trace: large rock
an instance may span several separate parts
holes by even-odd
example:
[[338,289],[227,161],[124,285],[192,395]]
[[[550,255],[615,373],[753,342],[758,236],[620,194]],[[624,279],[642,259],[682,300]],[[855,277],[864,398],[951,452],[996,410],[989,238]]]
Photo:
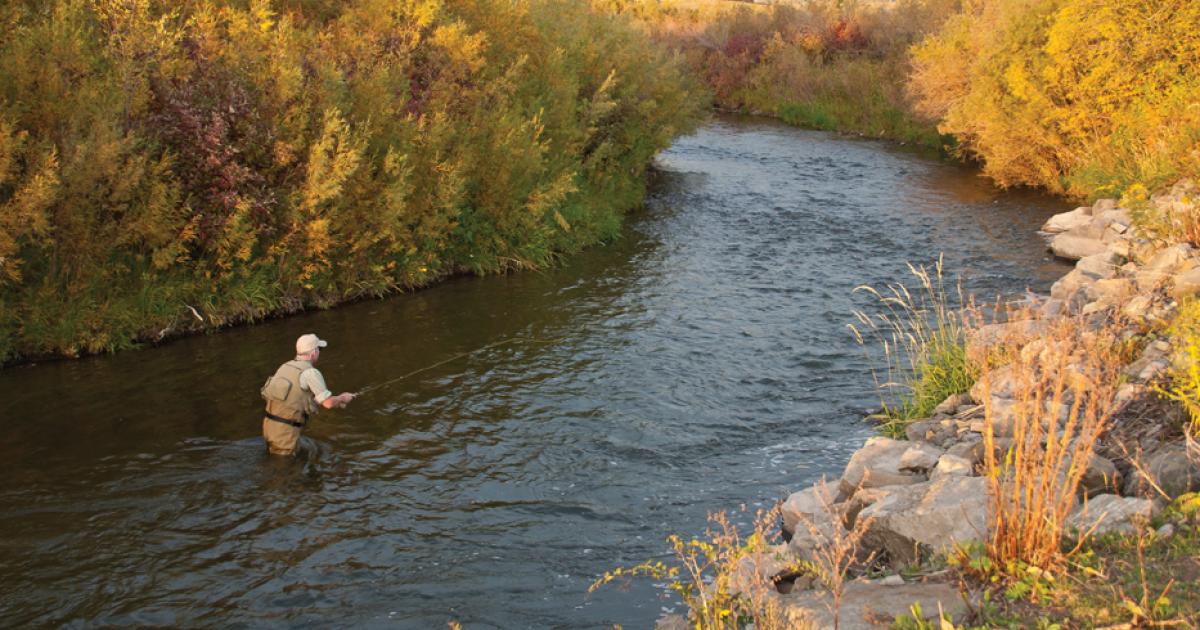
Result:
[[949,476],[972,476],[974,473],[974,466],[972,462],[965,458],[947,453],[940,458],[936,466],[930,476],[931,480],[936,480],[942,477]]
[[1092,453],[1088,461],[1086,470],[1080,480],[1079,489],[1080,494],[1091,497],[1097,496],[1106,493],[1113,493],[1118,491],[1120,487],[1119,478],[1119,472],[1114,463],[1110,460],[1097,454]]
[[655,626],[655,630],[691,630],[692,627],[685,616],[677,614],[666,614],[658,619]]
[[915,443],[901,456],[900,465],[900,471],[918,474],[926,474],[936,466],[944,451],[930,444],[924,443]]
[[916,485],[891,489],[890,493],[861,511],[858,519],[872,519],[862,542],[865,548],[882,551],[894,566],[901,566],[912,562],[919,547],[942,553],[957,544],[978,541],[986,539],[988,528],[989,493],[986,479],[982,477],[944,476],[932,481]]
[[1178,244],[1163,249],[1154,254],[1137,273],[1136,280],[1140,290],[1149,290],[1169,281],[1175,275],[1192,268],[1196,264],[1190,259],[1194,251],[1188,244]]
[[1121,208],[1114,208],[1112,209],[1094,211],[1091,223],[1095,225],[1103,226],[1108,230],[1113,231],[1119,234],[1123,234],[1132,226],[1133,222],[1129,212]]
[[803,521],[810,522],[829,521],[837,518],[837,511],[832,507],[838,497],[838,487],[833,484],[821,481],[808,488],[789,495],[781,507],[783,529],[790,535],[797,531],[797,524]]
[[1066,525],[1081,532],[1091,532],[1095,534],[1104,534],[1113,532],[1134,533],[1138,527],[1144,527],[1156,513],[1155,503],[1151,500],[1131,497],[1122,497],[1111,494],[1103,494],[1095,497],[1079,507],[1068,517]]
[[1064,232],[1090,224],[1093,220],[1092,213],[1092,208],[1084,206],[1071,211],[1054,215],[1047,220],[1041,228],[1041,231],[1052,234],[1056,234]]
[[1091,289],[1096,279],[1077,269],[1073,269],[1054,283],[1051,288],[1051,298],[1064,301],[1069,308],[1075,308],[1094,299]]
[[1188,492],[1200,490],[1200,453],[1192,452],[1183,444],[1171,444],[1161,448],[1144,459],[1143,464],[1131,471],[1125,483],[1125,494],[1148,497],[1160,496],[1154,488],[1155,485],[1172,499]]
[[1117,273],[1118,267],[1111,254],[1106,251],[1081,258],[1076,264],[1076,269],[1094,279],[1099,280],[1111,278]]
[[1178,274],[1174,276],[1172,290],[1175,297],[1180,299],[1200,293],[1200,267],[1196,267]]
[[1004,398],[1012,398],[1016,388],[1014,368],[1011,364],[992,369],[978,379],[969,392],[973,400],[982,403],[987,395]]
[[1078,260],[1085,257],[1106,252],[1108,246],[1104,240],[1102,234],[1095,237],[1083,235],[1079,229],[1059,234],[1052,238],[1050,244],[1050,251],[1057,257],[1069,260]]
[[1115,305],[1124,304],[1134,294],[1135,290],[1134,284],[1131,280],[1123,278],[1099,279],[1092,285],[1091,292],[1095,299]]
[[797,559],[792,553],[787,545],[768,546],[765,550],[749,554],[739,559],[736,566],[729,576],[729,592],[734,595],[761,593],[775,590],[773,578],[778,575],[793,572],[797,566]]
[[[837,622],[840,630],[877,630],[889,628],[897,616],[910,615],[913,604],[919,604],[925,620],[936,619],[940,611],[960,622],[967,612],[967,607],[956,587],[941,583],[908,583],[897,585],[881,584],[877,582],[854,581],[844,585]],[[813,628],[826,629],[834,627],[832,596],[826,591],[812,591],[773,597],[781,605],[788,628]]]
[[869,439],[864,446],[853,454],[846,467],[840,482],[840,489],[844,497],[854,493],[857,489],[898,485],[910,485],[926,481],[926,476],[907,472],[901,470],[901,459],[913,443],[876,436]]
[[945,400],[937,405],[933,411],[934,415],[954,415],[959,408],[971,404],[972,400],[968,393],[961,393],[948,396]]
[[1019,342],[1042,334],[1049,324],[1044,320],[1038,319],[1029,319],[983,325],[969,330],[967,334],[968,343],[977,348],[987,348],[1003,342]]

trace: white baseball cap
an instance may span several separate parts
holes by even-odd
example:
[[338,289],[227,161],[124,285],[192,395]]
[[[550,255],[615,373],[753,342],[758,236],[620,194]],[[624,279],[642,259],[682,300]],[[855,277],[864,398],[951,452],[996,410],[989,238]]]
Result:
[[297,354],[307,354],[320,347],[327,347],[327,341],[319,339],[315,334],[309,333],[299,337],[296,342],[296,350]]

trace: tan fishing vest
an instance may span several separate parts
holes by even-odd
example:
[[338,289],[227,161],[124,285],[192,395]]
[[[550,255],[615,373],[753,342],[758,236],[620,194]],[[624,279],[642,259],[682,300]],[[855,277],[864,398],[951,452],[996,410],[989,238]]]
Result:
[[305,423],[318,410],[314,394],[303,389],[300,382],[300,376],[303,371],[312,368],[311,362],[292,360],[280,366],[276,373],[268,379],[262,390],[263,397],[266,401],[266,413],[293,422]]

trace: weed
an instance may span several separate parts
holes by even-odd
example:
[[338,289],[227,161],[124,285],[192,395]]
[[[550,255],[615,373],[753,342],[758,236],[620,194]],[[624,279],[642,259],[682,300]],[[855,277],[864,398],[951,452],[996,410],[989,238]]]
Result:
[[[883,311],[872,316],[863,311],[854,312],[858,323],[849,326],[855,340],[866,348],[868,339],[879,346],[887,374],[881,383],[878,372],[875,377],[887,421],[883,428],[885,433],[895,436],[903,435],[905,425],[911,420],[926,417],[948,396],[968,391],[979,375],[979,368],[967,353],[963,310],[956,306],[963,303],[961,284],[957,286],[956,294],[951,294],[945,285],[943,261],[940,257],[933,270],[909,265],[910,271],[918,283],[914,291],[899,282],[879,289],[863,285],[855,289],[875,297]],[[898,395],[888,396],[898,390]]]

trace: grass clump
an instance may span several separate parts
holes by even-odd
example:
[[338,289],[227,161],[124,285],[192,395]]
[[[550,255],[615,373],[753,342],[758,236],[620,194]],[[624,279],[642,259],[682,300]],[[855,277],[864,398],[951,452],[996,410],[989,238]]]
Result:
[[1039,337],[1010,352],[1016,359],[1004,369],[985,368],[981,378],[985,411],[984,468],[992,498],[991,535],[987,545],[988,555],[998,570],[1010,577],[1019,572],[1057,573],[1065,567],[1071,551],[1064,552],[1062,540],[1067,531],[1067,517],[1076,507],[1076,493],[1099,439],[1106,432],[1113,415],[1121,348],[1115,326],[1093,330],[1081,319],[1063,318],[1048,325]]
[[877,348],[886,367],[883,379],[877,372],[876,381],[881,395],[883,432],[894,437],[902,436],[906,425],[913,420],[928,417],[937,405],[950,396],[968,391],[979,375],[979,368],[968,354],[961,285],[952,294],[945,283],[943,261],[940,257],[933,269],[909,265],[909,270],[918,283],[912,291],[902,283],[889,284],[881,289],[863,285],[855,289],[875,297],[882,311],[872,315],[860,310],[854,313],[858,323],[848,326],[857,342],[865,347],[870,343]]
[[[771,510],[761,510],[755,514],[751,531],[744,535],[725,512],[709,513],[710,526],[702,538],[687,538],[672,534],[668,539],[675,557],[674,567],[660,561],[649,561],[629,568],[618,568],[606,573],[589,587],[589,593],[615,581],[646,577],[665,582],[669,589],[679,596],[688,610],[690,627],[708,630],[736,630],[753,625],[755,629],[767,630],[787,628],[779,602],[769,595],[773,590],[766,581],[753,578],[764,573],[768,564],[776,564],[782,551],[775,544],[780,536],[775,527],[780,512],[778,507]],[[799,565],[783,565],[779,570],[796,571]]]

